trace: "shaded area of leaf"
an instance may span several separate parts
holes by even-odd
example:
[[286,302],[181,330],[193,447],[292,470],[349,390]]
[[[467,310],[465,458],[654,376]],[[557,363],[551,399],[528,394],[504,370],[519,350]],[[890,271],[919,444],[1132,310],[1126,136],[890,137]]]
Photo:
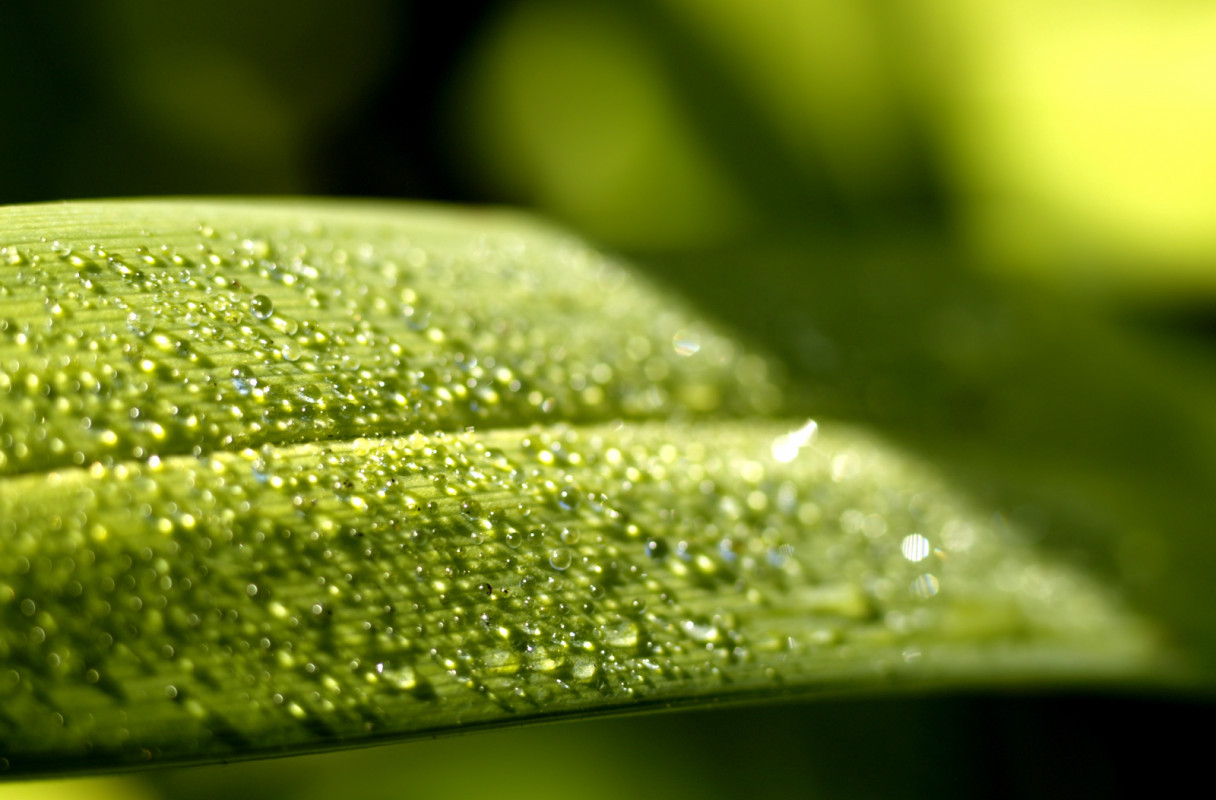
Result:
[[[960,482],[1021,517],[1039,532],[1039,546],[1106,574],[1203,654],[1209,665],[1216,663],[1216,636],[1206,604],[1216,556],[1208,530],[1216,509],[1209,488],[1216,477],[1216,436],[1210,412],[1216,393],[1211,375],[1100,319],[1091,307],[1062,297],[1030,293],[992,284],[958,267],[960,257],[933,241],[876,230],[869,245],[842,245],[832,237],[787,238],[723,253],[656,259],[660,274],[686,288],[688,294],[782,357],[801,380],[797,396],[810,410],[876,425],[935,458]],[[709,268],[718,279],[699,282],[692,277]]]

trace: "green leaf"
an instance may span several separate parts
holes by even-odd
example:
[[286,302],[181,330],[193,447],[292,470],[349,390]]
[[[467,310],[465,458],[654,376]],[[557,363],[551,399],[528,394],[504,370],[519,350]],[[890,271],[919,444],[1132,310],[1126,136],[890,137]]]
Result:
[[12,774],[233,758],[336,747],[472,726],[792,693],[1048,681],[1192,685],[1195,674],[1152,622],[1127,609],[1114,588],[1041,548],[1016,526],[959,496],[925,464],[854,428],[788,416],[799,406],[771,362],[573,238],[515,214],[354,203],[127,201],[0,209],[0,766]]

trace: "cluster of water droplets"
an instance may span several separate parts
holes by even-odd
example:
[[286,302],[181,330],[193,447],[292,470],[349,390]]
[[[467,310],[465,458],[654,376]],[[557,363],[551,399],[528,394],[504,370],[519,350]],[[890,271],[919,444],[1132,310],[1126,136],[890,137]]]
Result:
[[424,247],[403,232],[370,245],[347,232],[285,231],[277,238],[235,232],[225,236],[202,224],[194,236],[130,247],[101,242],[41,242],[3,247],[0,305],[0,474],[93,463],[332,438],[522,424],[545,419],[585,420],[664,416],[676,407],[699,413],[753,414],[773,410],[778,396],[763,360],[740,353],[726,338],[705,332],[692,359],[681,339],[697,324],[576,243],[542,248],[520,237],[470,238],[462,246]]
[[[957,609],[934,606],[944,597],[993,593],[975,587],[1003,557],[991,531],[915,480],[896,490],[882,484],[893,467],[881,453],[837,445],[783,464],[765,452],[778,427],[748,436],[718,424],[703,428],[711,441],[688,440],[689,430],[658,424],[429,435],[242,451],[81,470],[53,480],[36,508],[5,500],[0,531],[9,548],[0,607],[6,622],[0,679],[7,707],[19,716],[41,703],[46,738],[66,719],[90,742],[112,748],[113,717],[97,710],[157,705],[182,726],[181,747],[240,750],[269,737],[287,742],[422,729],[458,716],[468,722],[559,708],[660,700],[695,686],[706,692],[795,680],[857,650],[913,660]],[[993,620],[972,620],[995,634],[1026,622],[1020,607]],[[85,687],[104,694],[85,720],[71,716]],[[862,460],[865,472],[832,475],[841,457]],[[137,714],[117,728],[141,743]]]
[[544,711],[619,705],[808,680],[857,667],[849,654],[874,654],[875,669],[916,661],[924,647],[959,630],[997,635],[1047,621],[1065,580],[1012,560],[1003,528],[972,515],[917,468],[853,435],[824,438],[816,425],[729,421],[770,412],[779,400],[766,365],[578,245],[507,236],[422,242],[425,233],[392,229],[362,243],[356,233],[315,229],[223,234],[203,224],[170,244],[30,243],[0,253],[0,687],[0,739],[8,753],[117,754],[133,758],[234,751],[407,731]]

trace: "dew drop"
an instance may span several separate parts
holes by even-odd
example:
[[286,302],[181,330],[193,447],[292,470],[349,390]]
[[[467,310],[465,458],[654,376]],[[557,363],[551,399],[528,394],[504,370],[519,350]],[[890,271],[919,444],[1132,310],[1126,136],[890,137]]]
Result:
[[915,562],[921,561],[929,555],[931,549],[929,540],[920,534],[912,534],[905,537],[901,543],[901,551],[903,555],[908,561]]
[[250,310],[255,317],[260,320],[265,320],[271,317],[274,312],[274,307],[273,302],[269,297],[260,294],[253,297],[250,303]]
[[665,540],[658,538],[654,538],[647,541],[645,548],[647,555],[656,559],[660,559],[666,556],[669,551],[669,547]]
[[936,576],[930,573],[926,573],[919,576],[912,581],[910,588],[910,592],[915,596],[926,599],[936,596],[940,589],[940,583]]
[[560,491],[558,495],[558,504],[564,510],[571,511],[576,509],[581,503],[582,498],[579,489],[569,486]]
[[551,551],[549,559],[549,563],[554,569],[561,570],[565,570],[571,566],[573,559],[571,552],[565,548],[558,548]]
[[685,357],[689,357],[694,355],[700,351],[702,345],[700,336],[694,331],[687,329],[681,329],[674,334],[672,340],[672,346],[677,355]]

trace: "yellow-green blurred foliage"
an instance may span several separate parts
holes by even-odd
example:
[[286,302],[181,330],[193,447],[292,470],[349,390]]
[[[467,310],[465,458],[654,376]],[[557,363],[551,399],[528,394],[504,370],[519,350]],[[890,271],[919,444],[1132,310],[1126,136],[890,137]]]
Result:
[[6,55],[0,88],[5,124],[0,130],[0,202],[111,195],[350,193],[530,203],[612,245],[639,252],[696,249],[763,237],[769,231],[910,220],[969,246],[973,264],[1126,294],[1216,287],[1216,29],[1216,7],[1201,0],[593,0],[480,0],[464,20],[425,4],[359,0],[338,4],[259,2],[170,3],[13,0],[0,6],[0,44]]
[[943,122],[943,141],[961,200],[963,227],[990,256],[1008,265],[1036,269],[1076,269],[1110,282],[1147,285],[1166,279],[1198,282],[1210,290],[1216,279],[1216,7],[1203,2],[1002,2],[954,3],[961,57]]
[[476,136],[474,170],[482,179],[498,182],[505,193],[525,199],[600,237],[624,246],[688,245],[713,241],[745,224],[751,212],[723,174],[690,121],[679,113],[661,58],[634,19],[615,12],[610,4],[522,3],[508,10],[475,57],[465,99],[459,106]]
[[748,167],[727,163],[687,101],[673,86],[669,40],[643,23],[655,19],[712,55],[757,116],[733,121],[745,135],[766,128],[773,136],[754,138],[756,148],[784,147],[790,182],[809,182],[847,211],[865,214],[879,199],[916,205],[910,184],[927,171],[944,198],[949,224],[987,265],[1066,281],[1079,277],[1117,289],[1216,287],[1216,9],[1210,3],[1021,0],[909,2],[838,0],[659,0],[641,13],[635,3],[524,1],[508,5],[472,59],[457,107],[460,121],[475,132],[473,170],[521,200],[532,202],[613,244],[640,249],[715,243],[763,226],[762,210],[734,176]]

